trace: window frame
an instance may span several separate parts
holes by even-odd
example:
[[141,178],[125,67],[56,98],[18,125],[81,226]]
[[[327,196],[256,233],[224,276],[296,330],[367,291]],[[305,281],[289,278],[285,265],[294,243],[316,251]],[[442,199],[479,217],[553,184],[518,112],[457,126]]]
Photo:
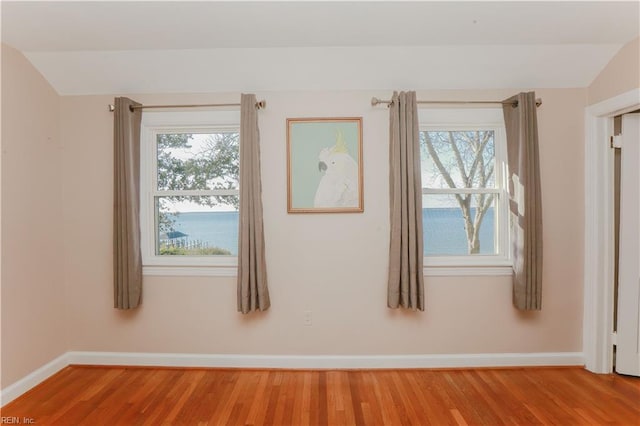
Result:
[[453,131],[490,130],[494,132],[495,174],[495,190],[479,189],[466,189],[428,188],[422,187],[422,196],[432,194],[479,193],[493,192],[498,194],[495,209],[496,254],[460,255],[425,255],[423,259],[425,274],[438,276],[459,275],[511,275],[512,269],[512,262],[510,254],[509,222],[508,207],[506,134],[502,110],[501,108],[419,108],[419,131]]
[[237,256],[162,256],[156,254],[156,224],[155,197],[160,196],[185,195],[239,195],[239,190],[203,190],[163,191],[157,189],[157,135],[171,133],[193,133],[240,132],[240,111],[143,111],[141,124],[140,171],[140,216],[143,275],[153,275],[176,276],[182,275],[203,276],[235,276],[238,260]]

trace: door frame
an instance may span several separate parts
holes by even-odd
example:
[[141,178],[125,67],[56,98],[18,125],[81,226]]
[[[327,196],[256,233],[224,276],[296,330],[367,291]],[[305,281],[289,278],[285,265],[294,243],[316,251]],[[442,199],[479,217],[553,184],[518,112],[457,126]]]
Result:
[[584,255],[584,271],[583,348],[586,369],[595,373],[611,373],[613,369],[613,348],[614,260],[614,201],[613,162],[614,154],[608,141],[613,132],[613,117],[640,108],[640,88],[638,88],[585,108],[585,202],[584,225],[585,236]]

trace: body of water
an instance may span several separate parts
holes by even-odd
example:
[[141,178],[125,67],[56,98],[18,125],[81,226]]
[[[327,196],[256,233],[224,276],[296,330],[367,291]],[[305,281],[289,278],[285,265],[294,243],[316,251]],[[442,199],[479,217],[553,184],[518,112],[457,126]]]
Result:
[[192,241],[201,241],[208,244],[209,247],[217,247],[229,250],[235,256],[238,252],[238,212],[230,211],[232,212],[186,212],[175,215],[169,215],[169,217],[175,220],[173,230],[187,234],[187,238]]
[[[429,208],[423,210],[423,219],[424,251],[425,255],[464,255],[468,254],[468,243],[461,209],[457,208]],[[495,254],[495,222],[494,209],[490,208],[486,212],[481,225],[479,234],[480,242],[480,254]],[[475,209],[472,209],[472,218],[475,214]]]
[[[215,246],[229,250],[233,255],[237,255],[238,229],[238,212],[189,212],[171,216],[175,219],[174,230],[187,234],[189,240],[198,240],[211,246]],[[424,236],[424,255],[464,255],[468,253],[466,234],[461,210],[457,208],[424,208],[423,212]],[[487,211],[480,229],[480,254],[495,254],[494,232],[495,228],[494,209],[492,208]]]

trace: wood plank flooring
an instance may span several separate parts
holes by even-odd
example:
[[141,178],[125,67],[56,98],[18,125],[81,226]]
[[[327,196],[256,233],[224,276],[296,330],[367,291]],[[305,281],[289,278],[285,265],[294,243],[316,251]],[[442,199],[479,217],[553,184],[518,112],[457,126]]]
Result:
[[535,368],[444,370],[383,370],[323,371],[188,369],[169,369],[69,366],[2,409],[2,424],[16,417],[25,425],[24,417],[39,425],[331,425],[522,425],[545,424],[574,425],[597,424],[640,425],[640,379],[614,375],[595,375],[581,368]]

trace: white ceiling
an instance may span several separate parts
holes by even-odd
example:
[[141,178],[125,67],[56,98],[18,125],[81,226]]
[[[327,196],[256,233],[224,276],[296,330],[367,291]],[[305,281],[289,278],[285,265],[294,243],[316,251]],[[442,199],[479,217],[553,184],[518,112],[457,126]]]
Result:
[[639,1],[615,2],[397,2],[307,2],[211,2],[93,2],[2,2],[2,41],[24,53],[60,94],[195,92],[210,91],[385,88],[448,89],[527,87],[584,87],[590,83],[621,46],[638,36],[640,29],[640,5]]

